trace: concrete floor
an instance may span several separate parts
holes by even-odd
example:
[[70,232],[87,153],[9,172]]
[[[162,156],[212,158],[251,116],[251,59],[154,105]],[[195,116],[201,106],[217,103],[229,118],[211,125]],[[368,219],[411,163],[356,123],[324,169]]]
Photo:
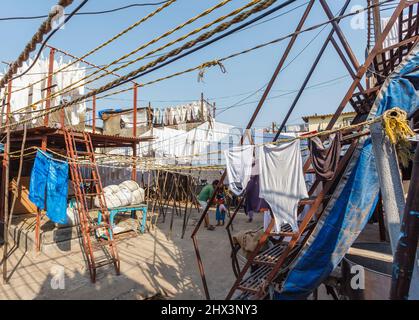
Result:
[[[184,240],[181,236],[183,218],[175,216],[172,233],[169,232],[170,220],[170,212],[165,223],[160,223],[154,231],[131,238],[120,240],[118,246],[121,262],[121,275],[116,276],[113,268],[99,268],[96,284],[92,284],[78,245],[72,246],[71,251],[58,252],[57,250],[38,254],[33,251],[25,252],[18,248],[11,248],[8,268],[9,284],[0,284],[0,299],[145,299],[160,294],[169,299],[205,299],[193,245],[190,236],[198,217],[197,212],[192,215]],[[199,245],[206,273],[209,290],[212,299],[224,299],[235,280],[231,267],[230,244],[224,227],[217,227],[213,232],[202,228],[198,234]],[[261,215],[256,215],[252,223],[247,223],[247,217],[240,212],[235,219],[235,230],[257,229],[263,224]],[[375,242],[379,241],[377,224],[368,225],[357,241]],[[59,269],[64,273],[64,289],[54,289],[54,276]],[[322,286],[319,291],[319,299],[331,299],[325,294]],[[211,212],[211,223],[215,224],[213,212]]]
[[[9,259],[9,284],[0,285],[0,299],[143,299],[160,293],[171,299],[204,299],[204,295],[199,274],[195,255],[190,235],[198,216],[196,212],[191,219],[184,239],[180,239],[183,219],[175,216],[172,233],[169,239],[170,213],[164,224],[160,223],[156,230],[136,237],[122,240],[117,244],[121,260],[121,276],[116,276],[113,269],[99,268],[96,284],[91,283],[81,252],[75,248],[70,252],[56,252],[36,254],[32,251],[25,253],[17,248],[13,249]],[[209,231],[203,228],[199,231],[198,237],[202,258],[205,266],[209,290],[212,298],[219,299],[224,299],[234,280],[233,274],[230,262],[230,244],[224,227],[216,227],[215,231]],[[257,229],[262,223],[262,216],[258,215],[250,225],[245,214],[239,213],[235,221],[236,230]],[[64,268],[65,289],[53,289],[51,284],[56,273],[60,268]],[[213,219],[213,214],[211,223],[215,223]]]

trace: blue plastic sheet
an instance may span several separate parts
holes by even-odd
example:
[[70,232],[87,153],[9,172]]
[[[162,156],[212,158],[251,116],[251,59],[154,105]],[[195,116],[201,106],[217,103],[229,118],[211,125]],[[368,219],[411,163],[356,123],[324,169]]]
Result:
[[[317,287],[322,283],[339,263],[365,226],[375,208],[379,191],[379,184],[377,171],[371,143],[369,139],[359,145],[329,203],[322,215],[318,224],[292,266],[284,283],[281,292],[275,294],[275,299],[305,299]],[[370,118],[381,115],[387,110],[396,107],[402,108],[410,114],[416,111],[418,107],[419,61],[419,47],[417,46],[396,69],[394,73],[386,80],[376,100],[370,113]]]
[[49,169],[49,157],[38,149],[32,170],[31,174],[29,192],[29,199],[41,210],[45,210],[46,198],[46,188],[47,180]]
[[50,162],[48,179],[47,180],[47,215],[49,219],[56,223],[63,224],[67,224],[67,207],[68,185],[68,163],[64,162],[58,162],[51,159]]
[[47,215],[51,221],[61,224],[67,224],[67,207],[68,185],[68,163],[54,160],[50,155],[38,150],[35,160],[31,175],[29,191],[29,199],[41,210],[47,210]]

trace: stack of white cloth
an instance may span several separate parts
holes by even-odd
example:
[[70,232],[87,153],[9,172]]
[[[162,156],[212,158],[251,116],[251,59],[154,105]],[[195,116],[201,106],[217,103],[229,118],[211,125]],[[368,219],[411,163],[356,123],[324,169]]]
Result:
[[[140,188],[137,182],[131,180],[127,180],[118,185],[110,185],[102,189],[103,190],[105,197],[106,204],[108,208],[112,208],[123,207],[140,204],[145,201],[145,193],[144,189]],[[94,203],[96,207],[100,207],[99,199],[96,196]]]

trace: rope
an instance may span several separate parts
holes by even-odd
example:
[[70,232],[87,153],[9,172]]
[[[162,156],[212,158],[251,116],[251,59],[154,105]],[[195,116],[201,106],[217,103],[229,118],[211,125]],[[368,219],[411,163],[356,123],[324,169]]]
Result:
[[386,133],[390,141],[393,145],[397,144],[403,141],[408,141],[409,137],[415,136],[415,134],[411,128],[410,129],[409,123],[407,119],[407,112],[397,107],[395,108],[385,111],[383,115],[383,126]]
[[[61,68],[53,72],[52,75],[56,75],[57,73],[61,72],[66,69],[89,56],[95,53],[113,42],[127,33],[140,25],[162,11],[166,8],[178,0],[170,0],[157,9],[122,31],[107,41],[98,46],[87,53],[81,57],[73,61]],[[29,87],[42,82],[46,80],[49,77],[47,76],[27,86],[14,91],[14,92],[18,92],[29,88]]]
[[[205,33],[196,39],[190,41],[178,48],[171,51],[165,55],[133,71],[122,77],[88,93],[80,97],[64,103],[54,108],[40,112],[40,114],[29,119],[15,122],[14,125],[19,125],[50,114],[59,110],[64,109],[81,102],[86,99],[117,86],[122,82],[125,81],[154,66],[161,62],[163,62],[169,58],[179,54],[183,51],[192,47],[198,43],[206,40],[218,33],[222,32],[231,26],[240,22],[246,19],[251,15],[265,9],[274,4],[278,0],[265,0],[265,1],[256,6],[252,9],[242,13],[231,20],[218,26],[218,27],[211,31]],[[2,129],[11,124],[0,127]]]
[[[137,58],[111,70],[110,73],[114,73],[166,48],[182,41],[189,37],[202,31],[227,18],[235,15],[247,8],[263,0],[253,0],[242,7],[235,10],[201,27],[196,29],[181,37],[168,43],[145,54]],[[215,10],[231,1],[232,0],[223,0],[222,2],[206,10],[200,14],[194,17],[171,30],[141,46],[127,54],[115,60],[103,67],[104,70],[116,64],[143,49],[155,43],[161,39],[166,37],[192,23],[198,19],[209,14]],[[82,78],[53,94],[50,98],[54,98],[77,89],[78,88],[87,85],[100,79],[106,76],[108,74],[103,74],[96,77],[77,86],[75,85],[101,72],[101,70],[97,70],[92,73]],[[35,103],[37,104],[46,100],[46,98]]]
[[[276,43],[290,37],[295,34],[311,31],[334,21],[358,14],[371,8],[377,6],[377,5],[371,5],[371,6],[355,11],[355,12],[340,16],[317,25],[310,27],[299,32],[295,32],[280,38],[258,46],[239,52],[218,60],[220,62],[227,60],[263,47],[272,44]],[[91,92],[77,99],[67,102],[49,110],[41,113],[36,117],[30,119],[30,120],[39,118],[64,108],[66,108],[78,103],[97,94],[105,91],[123,81],[133,73],[139,73],[146,69],[147,65],[142,67],[118,80],[114,81]],[[180,75],[197,70],[199,70],[203,64],[162,78],[160,78],[141,85],[140,86],[148,85]],[[129,88],[99,97],[98,99],[125,92],[132,90],[132,88]],[[170,53],[163,56],[158,60],[163,59],[163,61],[167,59]],[[378,5],[389,2],[393,0],[386,0],[379,4]],[[22,124],[22,121],[15,123],[16,125]],[[151,64],[155,65],[157,60],[150,63]],[[7,126],[2,126],[1,130]],[[25,108],[20,109],[24,110]]]
[[[198,81],[201,80],[201,69],[205,68],[209,68],[215,65],[211,63],[218,60],[222,73],[226,73],[226,69],[223,67],[222,69],[222,62],[226,61],[262,48],[266,46],[278,43],[296,34],[295,32],[277,39],[261,44],[239,52],[230,55],[222,58],[210,61],[205,62],[195,67],[192,67],[182,71],[151,81],[138,85],[142,87],[172,78],[178,76],[198,70],[200,71],[198,75]],[[97,100],[109,97],[115,95],[131,91],[133,90],[131,86],[130,88],[119,90],[96,98]],[[330,20],[318,25],[300,31],[299,33],[304,33],[321,27],[339,18],[341,17],[336,17],[335,19]],[[349,13],[349,15],[341,16],[343,18],[354,15]],[[369,7],[364,9],[364,11],[370,8]],[[374,5],[370,7],[375,7]]]
[[[24,62],[28,60],[30,53],[36,49],[37,44],[43,42],[43,37],[47,34],[52,30],[52,22],[55,17],[59,12],[58,8],[55,10],[50,12],[47,19],[42,23],[38,30],[14,63],[12,63],[6,73],[0,81],[0,89],[3,88],[23,64]],[[60,0],[57,5],[65,8],[71,4],[72,4],[73,0]]]
[[411,145],[408,139],[409,138],[415,135],[414,131],[410,128],[407,118],[407,112],[397,107],[394,108],[383,113],[383,128],[390,142],[391,143],[396,146],[398,158],[403,167],[407,168],[409,164],[409,161],[413,158],[413,154],[410,149]]

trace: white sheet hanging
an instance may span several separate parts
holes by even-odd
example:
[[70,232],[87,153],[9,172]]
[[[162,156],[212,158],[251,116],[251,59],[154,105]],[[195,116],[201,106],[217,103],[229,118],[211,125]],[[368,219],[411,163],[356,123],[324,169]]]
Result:
[[234,147],[225,151],[226,167],[227,174],[229,185],[230,190],[239,197],[243,193],[250,179],[252,171],[253,156],[254,150],[254,145],[246,145],[244,146]]
[[275,220],[277,231],[284,223],[289,223],[294,231],[298,231],[297,215],[298,203],[301,199],[308,197],[303,171],[303,167],[299,139],[295,141],[278,145],[274,145],[270,144],[263,146],[258,149],[260,177],[260,197],[265,199],[269,204],[272,210]]

